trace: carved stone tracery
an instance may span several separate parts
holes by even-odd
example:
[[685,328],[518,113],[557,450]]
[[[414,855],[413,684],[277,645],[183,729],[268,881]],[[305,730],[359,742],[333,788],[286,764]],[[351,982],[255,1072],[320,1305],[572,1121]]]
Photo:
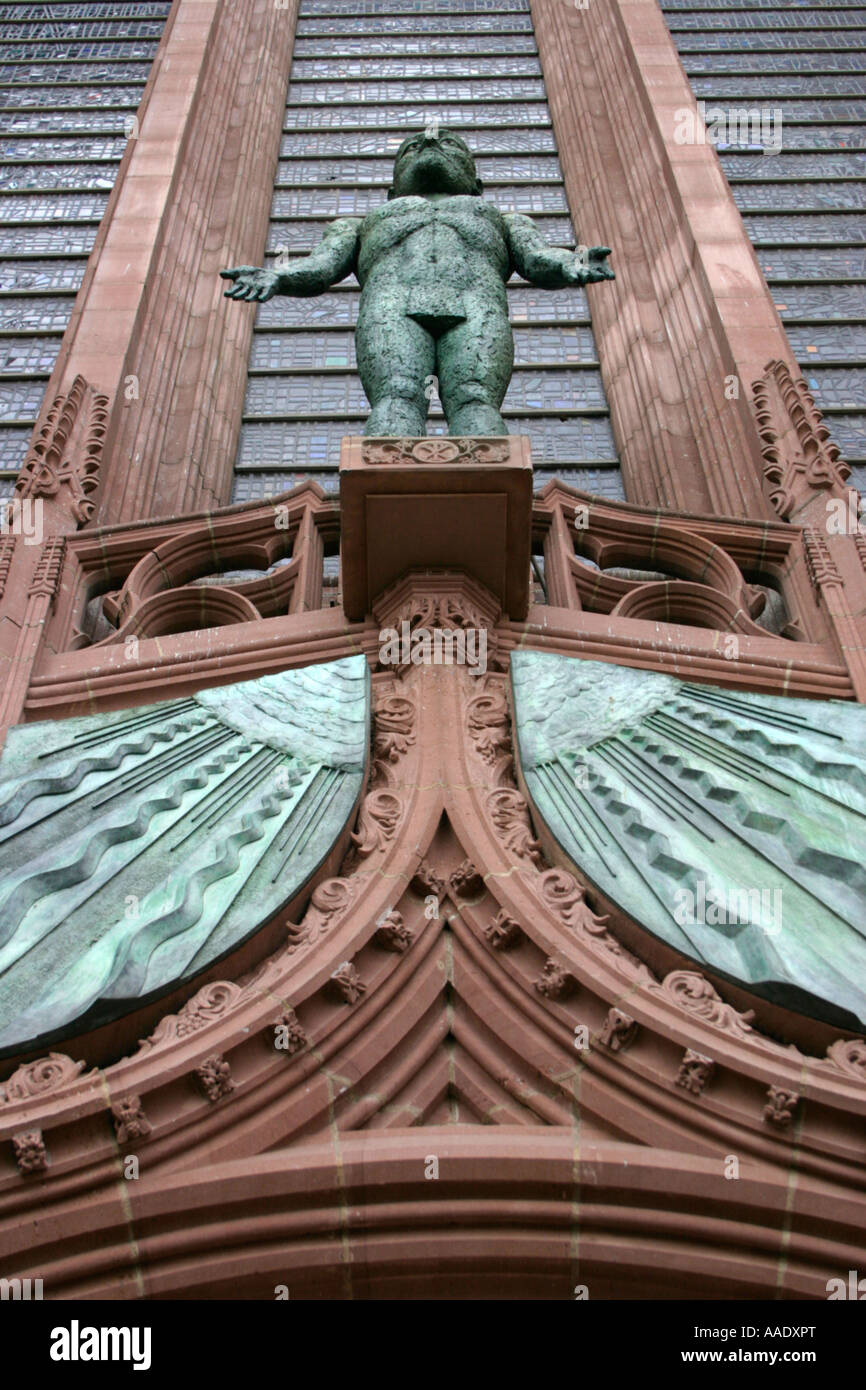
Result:
[[65,488],[71,515],[79,525],[90,521],[94,514],[109,407],[108,397],[98,393],[78,374],[67,394],[56,397],[46,419],[25,459],[15,487],[15,499],[59,497]]
[[754,402],[762,446],[764,473],[770,488],[770,496],[777,513],[787,521],[809,501],[815,492],[824,492],[841,498],[846,496],[845,484],[851,472],[830,436],[830,432],[802,377],[795,377],[786,362],[777,359],[768,363],[763,376],[753,383]]

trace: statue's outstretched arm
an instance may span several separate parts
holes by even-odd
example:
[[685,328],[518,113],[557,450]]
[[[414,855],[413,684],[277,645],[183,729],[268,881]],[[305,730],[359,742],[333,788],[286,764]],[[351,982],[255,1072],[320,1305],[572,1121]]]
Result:
[[316,296],[346,277],[355,267],[362,223],[360,219],[344,218],[336,220],[327,227],[320,242],[308,256],[301,258],[278,270],[248,266],[242,266],[221,270],[220,276],[233,282],[225,292],[226,297],[250,301],[265,301],[277,294],[300,297]]
[[529,217],[516,213],[508,213],[503,216],[512,263],[517,272],[532,284],[542,288],[555,289],[615,278],[614,273],[605,262],[611,248],[603,247],[583,248],[576,252],[550,246]]

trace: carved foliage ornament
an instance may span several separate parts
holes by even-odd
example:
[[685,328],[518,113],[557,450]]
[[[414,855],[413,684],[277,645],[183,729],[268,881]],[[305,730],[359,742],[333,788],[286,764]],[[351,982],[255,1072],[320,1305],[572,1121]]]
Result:
[[84,1070],[85,1062],[75,1062],[67,1056],[59,1053],[52,1053],[45,1057],[19,1066],[0,1088],[0,1106],[44,1095],[58,1090],[66,1083],[76,1078]]
[[469,734],[475,749],[487,764],[495,767],[504,756],[510,766],[511,750],[510,721],[504,690],[489,689],[467,702],[467,719]]
[[244,991],[240,985],[232,982],[221,981],[205,985],[175,1014],[165,1015],[148,1038],[140,1043],[140,1048],[144,1050],[163,1045],[175,1039],[181,1039],[196,1032],[225,1015],[240,998]]
[[676,1084],[696,1095],[702,1094],[715,1069],[715,1064],[712,1059],[691,1049],[687,1049],[680,1065],[676,1080]]
[[412,701],[401,696],[394,695],[386,698],[377,703],[375,713],[373,750],[375,759],[394,764],[404,755],[415,741],[414,731],[415,709]]
[[196,1074],[200,1085],[209,1102],[214,1104],[234,1090],[234,1083],[231,1076],[231,1070],[229,1062],[220,1053],[203,1060],[196,1068]]
[[335,922],[341,918],[348,909],[358,886],[357,881],[350,878],[336,877],[324,881],[316,887],[312,894],[309,907],[300,926],[290,928],[290,942],[287,953],[293,954],[302,946],[311,945],[320,940]]
[[366,987],[353,963],[344,961],[331,976],[329,981],[332,994],[346,1003],[353,1004],[357,1002],[366,991]]
[[541,973],[533,985],[536,991],[551,1000],[556,1000],[567,997],[574,990],[576,982],[571,974],[553,958],[547,958]]
[[414,936],[412,930],[404,923],[402,915],[392,908],[379,923],[375,938],[378,945],[387,950],[397,953],[404,953],[411,944]]
[[638,1031],[638,1024],[632,1017],[619,1008],[613,1007],[608,1012],[599,1037],[599,1042],[613,1052],[620,1052],[625,1050],[636,1038]]
[[144,1138],[150,1134],[152,1127],[146,1117],[141,1099],[136,1095],[128,1095],[112,1103],[111,1109],[115,1127],[118,1144],[122,1145]]
[[487,799],[489,814],[507,850],[518,857],[528,859],[536,865],[542,862],[543,856],[539,842],[534,838],[527,804],[523,796],[516,789],[504,788],[492,792]]
[[12,1137],[13,1148],[19,1170],[23,1175],[35,1174],[45,1171],[48,1165],[48,1153],[42,1132],[38,1128],[18,1133]]
[[766,1122],[779,1129],[785,1129],[789,1128],[793,1120],[800,1098],[796,1092],[771,1085],[767,1092],[767,1102],[763,1109],[763,1117]]
[[281,1050],[293,1055],[302,1050],[307,1045],[308,1037],[293,1008],[287,1008],[273,1025],[273,1045],[277,1050]]

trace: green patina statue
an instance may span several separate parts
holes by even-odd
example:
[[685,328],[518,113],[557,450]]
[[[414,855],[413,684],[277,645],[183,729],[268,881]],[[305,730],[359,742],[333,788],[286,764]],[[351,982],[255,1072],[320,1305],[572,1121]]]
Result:
[[262,302],[276,295],[315,296],[354,272],[363,288],[355,342],[361,379],[372,408],[364,433],[379,436],[424,436],[431,381],[435,378],[451,435],[500,435],[509,433],[499,412],[512,372],[514,351],[504,286],[514,271],[539,288],[554,289],[615,278],[606,261],[610,248],[595,247],[576,252],[549,246],[527,215],[501,212],[483,199],[472,152],[461,138],[435,126],[405,139],[397,152],[389,200],[362,219],[341,218],[330,224],[314,252],[281,270],[242,266],[220,271],[232,283],[226,297]]

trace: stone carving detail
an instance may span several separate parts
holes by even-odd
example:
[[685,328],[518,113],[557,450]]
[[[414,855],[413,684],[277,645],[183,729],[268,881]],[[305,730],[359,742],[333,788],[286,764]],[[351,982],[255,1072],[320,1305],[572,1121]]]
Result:
[[450,876],[449,883],[452,892],[463,897],[475,897],[483,891],[485,886],[483,877],[474,864],[466,858],[458,869],[454,870]]
[[666,996],[683,1010],[700,1018],[720,1030],[742,1039],[753,1036],[751,1024],[755,1012],[751,1010],[741,1014],[724,1002],[707,979],[698,973],[681,970],[669,973],[660,984],[653,984],[652,991]]
[[12,1142],[19,1171],[24,1175],[44,1172],[48,1165],[48,1153],[42,1132],[37,1128],[15,1134],[12,1138]]
[[53,536],[46,541],[42,548],[29,590],[29,596],[33,598],[53,598],[57,591],[65,553],[66,541],[64,536]]
[[543,860],[542,848],[533,835],[527,802],[519,791],[508,788],[493,791],[486,800],[491,819],[507,849],[520,858],[526,858],[538,866]]
[[410,699],[394,695],[385,698],[375,707],[374,726],[373,757],[376,762],[396,763],[416,741],[413,727],[415,719],[415,707]]
[[185,1004],[177,1014],[168,1015],[161,1019],[153,1033],[145,1040],[140,1043],[140,1048],[144,1050],[163,1045],[175,1039],[181,1039],[198,1031],[231,1011],[244,992],[241,986],[232,982],[221,981],[206,984]]
[[0,536],[0,598],[4,597],[16,543],[16,536],[13,534]]
[[410,928],[404,924],[402,916],[398,911],[390,909],[386,915],[380,922],[375,937],[376,943],[388,951],[399,953],[405,952],[411,944],[414,938],[414,934]]
[[828,1060],[842,1071],[851,1076],[866,1082],[866,1041],[859,1039],[845,1040],[841,1039],[828,1046],[826,1054]]
[[15,488],[15,498],[56,496],[64,486],[68,489],[71,514],[80,525],[89,521],[95,512],[93,493],[97,490],[108,415],[109,397],[94,392],[82,376],[77,375],[67,395],[56,397],[33,446],[27,455]]
[[806,527],[803,533],[806,561],[813,588],[817,597],[822,587],[834,584],[841,585],[842,580],[825,539],[815,527]]
[[488,670],[496,669],[499,664],[495,626],[500,607],[490,597],[487,611],[460,591],[441,592],[446,579],[434,574],[428,579],[416,579],[407,598],[404,585],[399,580],[392,598],[386,595],[376,607],[376,613],[383,629],[391,634],[389,660],[379,662],[378,670],[386,670],[401,680],[413,666],[424,664],[459,664],[461,657],[460,633],[464,634],[466,662],[471,665],[479,657],[478,634],[486,634]]
[[336,877],[324,881],[315,888],[311,897],[310,904],[300,926],[290,928],[290,943],[287,949],[287,954],[293,954],[303,945],[308,946],[321,939],[336,921],[340,919],[347,910],[354,896],[356,885],[351,879]]
[[63,1085],[77,1077],[85,1067],[85,1062],[75,1062],[65,1054],[51,1053],[48,1056],[19,1066],[0,1088],[0,1106],[40,1096],[59,1090]]
[[214,1104],[234,1090],[234,1083],[231,1076],[231,1070],[229,1062],[220,1054],[216,1054],[205,1059],[196,1068],[196,1074],[202,1089],[210,1103]]
[[691,1049],[686,1049],[676,1077],[676,1084],[696,1095],[702,1094],[715,1069],[715,1062],[710,1058]]
[[774,360],[769,363],[763,376],[753,383],[754,403],[764,460],[764,473],[770,487],[771,500],[778,514],[786,520],[807,501],[811,492],[833,490],[840,494],[850,471],[829,436],[829,431],[803,379],[794,377],[784,361]]
[[766,1122],[777,1128],[784,1129],[788,1128],[791,1124],[800,1098],[798,1093],[771,1085],[767,1092],[767,1103],[763,1109],[763,1117]]
[[393,438],[365,439],[362,446],[362,456],[364,463],[371,465],[405,465],[410,459],[421,464],[464,462],[501,463],[508,461],[510,446],[506,443],[499,443],[494,440],[455,437],[447,438]]
[[611,1051],[617,1053],[623,1051],[634,1041],[638,1032],[638,1024],[633,1018],[618,1008],[612,1007],[608,1012],[601,1032],[598,1039],[600,1043]]
[[294,1009],[290,1007],[283,1012],[273,1026],[273,1044],[277,1051],[284,1051],[291,1055],[298,1053],[307,1045],[308,1039],[306,1032],[300,1022]]
[[136,1095],[129,1095],[112,1103],[111,1110],[114,1121],[118,1144],[122,1145],[142,1139],[151,1133],[152,1127],[146,1117],[140,1097]]
[[422,860],[416,869],[411,882],[411,886],[414,891],[424,896],[432,895],[441,899],[446,889],[446,882],[432,868],[426,860]]
[[403,813],[403,805],[400,797],[391,791],[377,790],[368,794],[363,802],[359,813],[358,830],[353,832],[351,837],[354,848],[350,863],[385,849],[389,841],[393,839]]
[[356,1003],[366,991],[366,986],[362,980],[355,966],[350,962],[343,962],[331,976],[329,981],[332,992],[343,1001],[350,1004]]
[[519,923],[509,916],[506,910],[502,909],[484,930],[485,938],[494,950],[507,950],[516,944],[520,938],[522,931]]
[[[567,870],[552,868],[542,872],[539,881],[541,896],[552,911],[572,930],[582,930],[600,938],[607,938],[609,934],[605,925],[608,919],[595,916],[585,903],[585,890]],[[614,942],[609,949],[619,949],[619,944]]]
[[469,700],[467,707],[467,720],[470,737],[476,750],[487,764],[495,767],[506,756],[506,768],[511,766],[511,750],[510,721],[505,693],[495,689],[489,689]]
[[566,997],[573,992],[576,984],[573,976],[561,965],[552,958],[547,958],[538,979],[533,983],[536,991],[551,1000],[558,1000]]
[[570,930],[583,938],[586,944],[595,950],[602,948],[616,958],[617,966],[633,980],[649,984],[655,983],[652,973],[647,966],[630,952],[611,934],[606,925],[608,918],[596,916],[585,900],[585,890],[567,870],[552,868],[541,873],[538,883],[542,900]]

